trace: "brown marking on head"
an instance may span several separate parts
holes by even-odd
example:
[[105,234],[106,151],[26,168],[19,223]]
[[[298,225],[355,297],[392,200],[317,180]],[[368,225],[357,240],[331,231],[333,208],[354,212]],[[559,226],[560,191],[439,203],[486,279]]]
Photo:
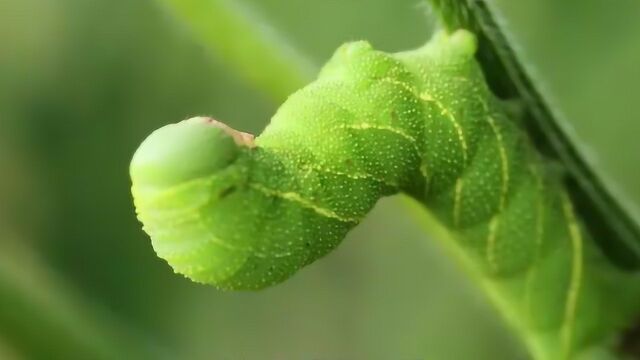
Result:
[[238,145],[253,148],[256,146],[254,142],[255,135],[243,132],[236,130],[222,122],[216,120],[210,117],[201,117],[203,121],[211,125],[221,129],[227,134],[231,136]]

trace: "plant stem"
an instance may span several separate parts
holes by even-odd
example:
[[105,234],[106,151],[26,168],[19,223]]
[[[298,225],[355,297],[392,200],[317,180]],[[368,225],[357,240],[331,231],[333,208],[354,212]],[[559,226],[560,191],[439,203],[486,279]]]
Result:
[[311,81],[317,68],[303,56],[286,43],[276,32],[247,8],[236,2],[221,0],[160,0],[170,12],[184,24],[201,44],[253,86],[270,97],[277,104],[293,92]]

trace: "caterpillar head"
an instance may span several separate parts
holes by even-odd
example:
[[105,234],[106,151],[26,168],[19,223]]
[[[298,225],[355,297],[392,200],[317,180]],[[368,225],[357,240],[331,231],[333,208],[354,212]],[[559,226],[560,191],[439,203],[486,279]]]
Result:
[[253,135],[239,132],[211,118],[203,117],[196,117],[178,123],[165,126],[155,131],[145,139],[134,155],[130,167],[132,180],[142,188],[152,189],[172,186],[213,174],[223,170],[231,164],[240,156],[242,147],[253,147]]
[[227,287],[226,281],[240,270],[250,254],[242,242],[237,244],[219,238],[216,232],[221,227],[234,224],[220,225],[220,212],[228,211],[228,206],[218,206],[229,194],[243,187],[247,180],[249,154],[254,146],[252,135],[240,132],[210,118],[197,117],[165,126],[155,131],[145,139],[134,155],[130,167],[133,197],[139,219],[150,236],[155,251],[172,266],[174,270],[196,281]]

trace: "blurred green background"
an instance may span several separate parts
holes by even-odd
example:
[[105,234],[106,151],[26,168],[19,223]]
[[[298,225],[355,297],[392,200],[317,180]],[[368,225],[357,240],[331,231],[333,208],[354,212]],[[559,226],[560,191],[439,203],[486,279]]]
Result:
[[[519,345],[515,343],[482,297],[396,200],[384,200],[335,253],[306,269],[284,284],[258,293],[225,293],[184,280],[156,257],[135,216],[129,191],[128,161],[139,143],[153,129],[194,115],[209,114],[240,129],[259,134],[278,104],[228,68],[218,55],[207,50],[165,8],[153,0],[0,0],[0,359],[186,358],[191,359],[527,359]],[[575,131],[602,175],[616,184],[631,208],[640,203],[640,105],[640,3],[634,0],[519,0],[495,1],[547,96]],[[340,43],[367,38],[379,49],[395,51],[418,46],[427,39],[434,25],[419,0],[242,0],[245,5],[319,67]]]

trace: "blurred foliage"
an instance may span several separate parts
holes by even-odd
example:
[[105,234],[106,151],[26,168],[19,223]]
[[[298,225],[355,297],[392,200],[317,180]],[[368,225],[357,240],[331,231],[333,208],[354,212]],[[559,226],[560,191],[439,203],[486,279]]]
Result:
[[[383,201],[336,253],[306,269],[285,284],[259,293],[225,293],[192,283],[175,275],[155,256],[134,215],[129,192],[128,161],[140,141],[154,128],[197,114],[211,115],[245,131],[259,132],[277,105],[237,75],[214,53],[205,48],[156,1],[58,0],[0,0],[0,262],[0,351],[0,358],[84,358],[80,349],[110,349],[108,356],[153,357],[157,354],[198,359],[417,359],[511,359],[524,357],[485,302],[433,240],[425,239],[419,225],[393,200]],[[523,53],[535,67],[547,93],[596,156],[600,172],[619,184],[632,203],[640,204],[639,142],[634,138],[640,129],[640,109],[636,104],[640,86],[640,3],[632,0],[606,1],[498,0]],[[432,26],[417,0],[317,1],[244,0],[244,4],[315,64],[322,64],[340,43],[365,38],[381,49],[395,51],[416,46],[426,40]]]

